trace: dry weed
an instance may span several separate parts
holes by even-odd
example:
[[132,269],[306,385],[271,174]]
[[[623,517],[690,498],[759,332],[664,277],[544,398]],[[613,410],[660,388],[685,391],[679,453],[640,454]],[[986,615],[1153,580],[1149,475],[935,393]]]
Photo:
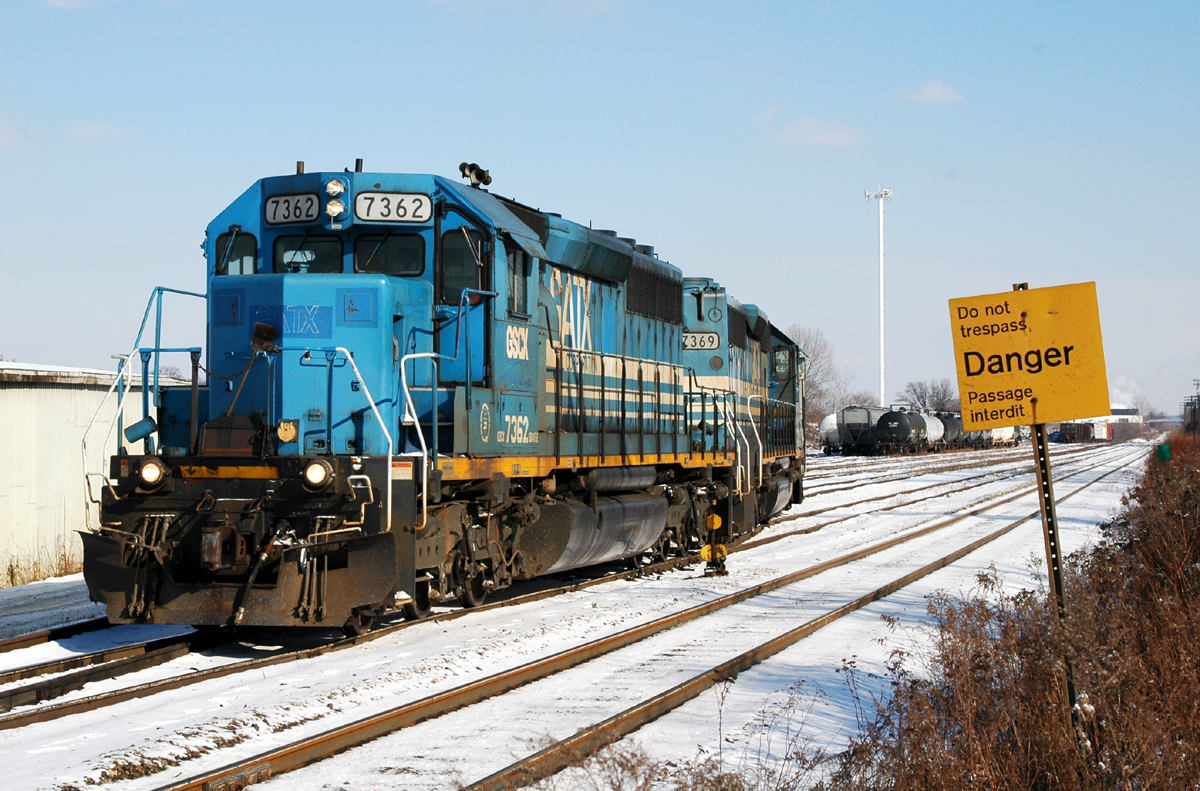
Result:
[[[1187,437],[1174,436],[1171,463],[1149,462],[1143,479],[1124,501],[1121,515],[1102,527],[1103,540],[1090,551],[1069,559],[1066,574],[1069,621],[1064,629],[1051,611],[1044,591],[1004,594],[994,573],[981,575],[979,589],[965,598],[935,597],[929,602],[935,628],[933,650],[918,674],[911,667],[912,658],[896,653],[889,669],[890,695],[874,702],[874,713],[848,751],[841,755],[828,787],[838,789],[1153,789],[1196,788],[1200,781],[1200,613],[1194,605],[1200,593],[1200,465]],[[1069,714],[1062,703],[1066,661],[1072,662],[1080,695],[1075,711]]]
[[41,549],[35,554],[25,554],[9,556],[3,563],[6,572],[0,580],[0,587],[13,587],[47,579],[77,573],[83,569],[77,539],[73,535],[69,538],[62,536],[57,537],[53,546]]

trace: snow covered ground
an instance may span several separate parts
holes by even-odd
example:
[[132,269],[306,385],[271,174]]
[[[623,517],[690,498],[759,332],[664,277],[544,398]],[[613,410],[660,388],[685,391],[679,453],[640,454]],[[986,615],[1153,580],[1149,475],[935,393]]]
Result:
[[[472,615],[454,622],[418,624],[367,644],[317,658],[241,674],[76,716],[0,733],[0,751],[9,758],[6,788],[49,788],[113,779],[110,788],[154,788],[300,738],[656,618],[897,535],[980,501],[1031,483],[1032,474],[1003,477],[1031,460],[1028,447],[1021,453],[995,450],[996,475],[973,489],[915,502],[938,489],[908,497],[913,504],[884,513],[870,510],[906,501],[906,496],[784,523],[770,530],[781,532],[847,515],[854,517],[810,534],[793,536],[730,556],[728,578],[705,578],[693,569],[641,580],[614,582],[550,599]],[[619,710],[999,528],[1005,519],[1037,510],[1033,496],[725,610],[483,704],[432,720],[265,784],[306,788],[452,788],[501,768],[545,737],[559,738]],[[967,590],[978,572],[993,563],[1011,586],[1030,586],[1042,552],[1041,524],[1035,519],[963,560],[838,622],[741,676],[719,697],[711,692],[630,736],[658,759],[678,761],[723,747],[726,759],[738,760],[756,745],[755,723],[798,682],[818,695],[808,721],[817,742],[837,749],[854,727],[854,716],[839,668],[845,658],[878,675],[895,641],[918,639],[928,592]],[[1079,548],[1116,509],[1140,468],[1136,464],[1059,505],[1065,550]],[[1061,500],[1081,483],[1146,451],[1144,444],[1063,455],[1056,460],[1056,492]],[[909,477],[815,497],[796,509],[802,511],[936,482],[952,483],[982,471],[972,467]],[[813,459],[814,482],[853,481],[871,467],[835,457]],[[221,659],[193,656],[104,685],[126,685]],[[1073,479],[1064,476],[1103,457],[1107,465]],[[880,619],[895,615],[904,629],[897,638]],[[103,685],[94,685],[75,695],[95,694]],[[914,469],[930,460],[906,459]]]
[[100,617],[104,615],[103,605],[89,601],[87,589],[81,573],[15,587],[0,589],[0,639]]

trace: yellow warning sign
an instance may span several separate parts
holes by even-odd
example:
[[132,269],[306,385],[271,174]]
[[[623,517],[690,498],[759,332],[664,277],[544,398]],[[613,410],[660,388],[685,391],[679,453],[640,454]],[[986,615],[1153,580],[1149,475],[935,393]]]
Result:
[[1095,282],[1009,292],[950,300],[949,305],[964,430],[974,430],[1052,422],[1111,414]]

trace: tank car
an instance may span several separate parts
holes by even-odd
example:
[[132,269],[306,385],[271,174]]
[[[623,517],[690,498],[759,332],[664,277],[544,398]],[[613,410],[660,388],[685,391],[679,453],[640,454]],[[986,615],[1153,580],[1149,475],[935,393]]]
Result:
[[991,430],[991,445],[994,447],[1014,447],[1017,443],[1015,427],[1006,427],[996,428]]
[[822,443],[822,447],[825,455],[829,455],[840,452],[842,448],[837,413],[828,415],[822,419],[819,428],[819,433]]
[[962,424],[961,419],[957,416],[950,413],[938,413],[937,416],[943,426],[944,431],[942,441],[945,446],[949,448],[955,448],[959,446],[963,435]]
[[926,427],[926,449],[940,450],[945,447],[944,437],[945,435],[945,427],[940,418],[932,414],[922,414]]
[[878,419],[875,434],[877,452],[888,454],[898,454],[919,452],[926,447],[926,424],[924,418],[919,414],[902,410],[892,410],[885,413]]
[[[157,386],[142,391],[154,418],[112,427],[121,443],[105,473],[85,473],[90,526],[83,534],[85,580],[112,622],[340,626],[352,634],[396,608],[417,619],[442,600],[477,606],[489,592],[522,580],[608,561],[690,553],[707,546],[711,556],[802,497],[804,357],[755,305],[741,303],[711,278],[688,278],[647,246],[493,194],[485,170],[463,164],[465,184],[435,175],[353,172],[297,173],[260,179],[208,224],[205,250],[207,323],[206,343],[191,348],[191,387],[157,387],[160,356],[176,351],[138,337],[119,383],[137,366]],[[146,310],[160,316],[168,290],[159,287]]]

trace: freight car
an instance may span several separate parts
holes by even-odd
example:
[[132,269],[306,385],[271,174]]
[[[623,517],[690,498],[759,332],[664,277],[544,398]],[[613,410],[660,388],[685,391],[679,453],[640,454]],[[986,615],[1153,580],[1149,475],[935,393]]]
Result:
[[[649,247],[488,192],[489,175],[472,164],[459,169],[470,185],[431,175],[350,172],[304,173],[301,162],[295,175],[260,179],[209,223],[205,247],[207,322],[206,348],[191,348],[192,386],[145,389],[156,418],[112,427],[122,442],[106,473],[85,472],[89,501],[98,517],[83,534],[85,580],[113,622],[338,626],[354,634],[380,615],[400,608],[409,619],[423,617],[433,603],[456,599],[468,607],[516,581],[610,561],[658,558],[700,551],[719,567],[724,548],[802,497],[804,355],[755,305],[740,303],[712,278],[688,278]],[[138,366],[157,383],[163,345],[139,336],[124,372]],[[146,311],[161,316],[165,288],[157,288]]]
[[822,445],[823,452],[827,455],[841,452],[842,448],[838,422],[838,414],[831,414],[824,417],[819,425],[818,430]]
[[843,408],[838,414],[838,430],[844,455],[873,455],[876,451],[876,429],[878,422],[888,411],[887,409],[864,406],[850,406]]
[[821,424],[821,435],[826,454],[840,451],[845,455],[873,455],[898,454],[957,449],[980,449],[1000,445],[1016,444],[1015,435],[1009,430],[964,432],[961,420],[956,414],[947,412],[918,413],[903,408],[892,410],[873,407],[851,406],[826,417]]

